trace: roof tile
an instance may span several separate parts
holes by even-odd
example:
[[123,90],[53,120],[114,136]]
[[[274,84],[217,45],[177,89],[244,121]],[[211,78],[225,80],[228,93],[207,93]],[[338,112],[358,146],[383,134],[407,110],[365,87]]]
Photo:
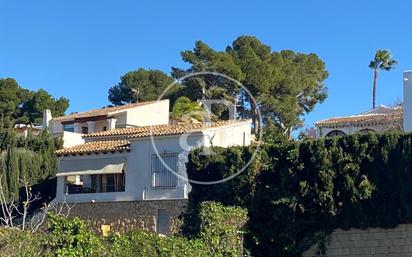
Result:
[[59,150],[58,150],[54,153],[59,156],[61,155],[78,154],[92,153],[105,152],[114,152],[128,150],[130,149],[130,142],[126,140],[107,140],[103,141],[94,141],[79,145]]
[[366,123],[377,123],[398,122],[403,119],[403,107],[398,107],[392,108],[381,106],[376,109],[361,113],[356,115],[343,117],[337,117],[321,120],[315,123],[316,126],[323,126],[343,124]]
[[239,124],[251,121],[247,120],[227,120],[225,121],[221,121],[210,123],[182,123],[174,125],[159,125],[138,127],[114,129],[114,130],[100,132],[84,135],[84,137],[103,137],[124,136],[128,138],[134,138],[147,137],[153,135],[153,136],[172,135],[188,133],[199,133],[206,129],[220,127],[228,125]]
[[147,101],[145,102],[135,103],[119,106],[109,107],[82,112],[74,113],[65,116],[61,116],[53,118],[54,121],[64,121],[77,119],[91,117],[102,116],[107,115],[114,112],[130,109],[136,107],[151,104],[159,101]]

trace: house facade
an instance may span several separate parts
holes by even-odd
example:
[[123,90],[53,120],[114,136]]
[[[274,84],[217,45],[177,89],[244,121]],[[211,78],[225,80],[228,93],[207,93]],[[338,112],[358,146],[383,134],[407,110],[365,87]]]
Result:
[[403,103],[401,106],[393,107],[380,106],[374,109],[356,115],[330,118],[318,121],[314,123],[317,130],[317,138],[329,136],[335,136],[368,132],[375,132],[379,133],[391,130],[410,132],[412,131],[412,70],[403,72]]
[[43,114],[43,128],[48,128],[52,136],[62,138],[64,143],[64,147],[68,147],[81,144],[85,142],[82,136],[97,132],[113,130],[117,128],[123,128],[167,124],[169,123],[169,99],[164,100],[144,102],[138,103],[134,103],[121,106],[109,107],[82,112],[74,113],[69,115],[57,117],[52,117],[50,110],[45,110]]
[[187,123],[171,125],[160,125],[137,127],[120,128],[88,134],[83,136],[85,143],[60,150],[56,152],[59,159],[59,167],[57,175],[57,186],[55,203],[75,204],[70,213],[93,221],[98,231],[103,226],[109,226],[112,230],[121,231],[133,228],[140,228],[164,234],[168,234],[176,230],[178,226],[178,217],[185,208],[191,187],[188,181],[185,166],[189,151],[197,147],[204,147],[217,146],[226,147],[235,145],[246,146],[251,142],[251,120],[237,121],[232,120],[213,123]]
[[324,137],[329,137],[354,134],[357,133],[366,133],[371,132],[380,133],[391,130],[403,131],[403,106],[393,107],[387,107],[382,105],[374,109],[358,114],[350,116],[329,118],[315,122],[315,126],[317,131],[317,138]]

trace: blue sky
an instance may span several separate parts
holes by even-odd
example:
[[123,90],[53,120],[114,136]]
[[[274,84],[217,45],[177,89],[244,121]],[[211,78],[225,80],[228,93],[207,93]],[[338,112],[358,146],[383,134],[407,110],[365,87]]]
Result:
[[412,20],[409,12],[412,8],[412,1],[362,1],[358,0],[334,1],[289,0],[285,1],[159,1],[114,0],[28,1],[11,1],[0,0],[0,77],[14,77],[22,87],[33,89],[44,88],[56,97],[67,96],[71,103],[69,112],[85,110],[107,105],[107,89],[118,81],[122,74],[140,67],[158,69],[169,72],[171,66],[185,66],[180,57],[180,51],[192,49],[196,40],[201,40],[218,50],[222,50],[240,35],[255,35],[275,51],[287,49],[305,53],[315,52],[325,62],[330,75],[326,82],[330,96],[324,103],[317,106],[313,112],[304,118],[309,126],[316,120],[332,116],[348,115],[367,110],[371,107],[372,86],[372,72],[367,66],[377,48],[390,49],[399,63],[395,70],[381,73],[378,82],[378,104],[389,104],[402,97],[402,71],[412,69]]

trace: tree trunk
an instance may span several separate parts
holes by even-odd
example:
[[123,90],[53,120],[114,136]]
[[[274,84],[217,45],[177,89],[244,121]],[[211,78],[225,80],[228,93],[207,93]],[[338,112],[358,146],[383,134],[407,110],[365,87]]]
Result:
[[373,109],[377,108],[376,107],[376,86],[378,74],[378,70],[376,67],[374,70],[373,90]]
[[259,116],[257,110],[257,106],[253,103],[251,101],[250,105],[251,104],[252,123],[252,133],[255,134],[256,138],[258,138],[262,135],[258,135],[259,131],[259,126],[263,125],[259,123]]

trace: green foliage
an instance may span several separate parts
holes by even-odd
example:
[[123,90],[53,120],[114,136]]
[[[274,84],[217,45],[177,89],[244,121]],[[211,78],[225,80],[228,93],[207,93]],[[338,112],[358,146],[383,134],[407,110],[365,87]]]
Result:
[[[0,131],[0,174],[3,193],[9,198],[19,196],[20,187],[24,184],[22,180],[24,180],[30,185],[34,186],[35,191],[40,190],[44,201],[51,200],[54,194],[55,188],[46,181],[54,178],[57,170],[57,166],[56,159],[53,152],[62,146],[61,140],[55,139],[51,139],[47,131],[43,131],[40,135],[34,137],[30,134],[26,137],[16,137],[14,131]],[[47,187],[40,184],[47,184]]]
[[[140,67],[137,71],[133,71],[129,72],[122,76],[120,82],[109,89],[109,95],[108,97],[109,101],[115,105],[121,105],[134,102],[141,101],[157,100],[161,94],[168,86],[174,82],[174,79],[169,76],[163,72],[159,70],[147,70]],[[162,98],[167,98],[171,94],[177,89],[174,87]]]
[[284,131],[289,132],[295,127],[302,125],[302,115],[313,110],[314,106],[326,98],[327,92],[323,82],[328,76],[324,63],[314,54],[302,54],[287,50],[276,52],[253,36],[240,36],[224,51],[217,51],[200,41],[196,42],[194,50],[182,52],[182,60],[190,64],[190,68],[186,70],[173,68],[172,75],[176,78],[180,78],[186,74],[193,72],[208,71],[222,73],[237,80],[248,89],[256,99],[256,103],[237,85],[229,80],[217,76],[207,75],[194,77],[182,82],[184,95],[189,97],[193,100],[200,99],[204,97],[210,98],[225,99],[232,102],[235,96],[242,101],[239,113],[241,117],[252,117],[254,121],[258,121],[257,104],[260,109],[265,123],[271,121]]
[[369,68],[374,69],[379,69],[388,71],[394,68],[394,67],[397,63],[397,61],[393,59],[393,58],[389,50],[383,49],[378,49],[375,54],[374,59],[370,61]]
[[71,219],[66,218],[57,214],[49,213],[48,215],[50,236],[47,238],[46,245],[54,252],[56,257],[82,257],[91,256],[100,249],[100,242],[87,226],[85,222],[76,217]]
[[172,118],[179,121],[190,121],[193,119],[199,121],[203,121],[204,117],[204,114],[203,109],[197,102],[193,102],[188,98],[184,96],[182,96],[177,99],[173,107],[172,114]]
[[[201,202],[211,200],[248,209],[249,219],[245,240],[247,248],[251,251],[253,256],[298,256],[312,244],[334,229],[341,228],[393,227],[398,224],[412,222],[412,189],[410,185],[412,179],[412,135],[389,133],[382,135],[368,133],[342,137],[280,143],[273,145],[264,145],[250,167],[234,179],[222,184],[210,186],[192,184],[192,191],[189,197],[189,206],[198,206]],[[227,149],[214,148],[215,155],[205,156],[198,151],[191,153],[187,166],[189,178],[204,181],[214,180],[229,176],[239,169],[253,150],[253,147],[235,147]],[[196,233],[195,225],[189,223],[185,233]]]
[[51,110],[53,116],[62,116],[69,107],[69,101],[67,98],[61,97],[58,99],[53,98],[48,92],[40,88],[37,92],[32,92],[29,100],[23,103],[21,110],[22,117],[19,118],[19,121],[23,123],[28,123],[30,122],[36,124],[42,124],[43,110],[47,109]]
[[213,256],[238,257],[243,256],[243,228],[247,221],[247,211],[239,207],[226,207],[219,203],[211,202],[202,202],[200,205],[199,219],[200,217],[200,236],[205,243],[208,250]]
[[53,256],[51,250],[44,247],[43,243],[45,239],[45,235],[41,233],[34,234],[28,231],[23,231],[18,229],[8,228],[9,229],[3,228],[0,231],[0,257],[36,257]]
[[107,256],[120,257],[127,257],[131,256],[140,257],[183,257],[187,256],[200,257],[206,257],[213,256],[206,251],[205,244],[200,239],[188,240],[183,237],[169,237],[159,236],[155,234],[142,231],[136,231],[124,236],[118,235],[113,235],[106,243],[106,247],[104,251]]
[[0,79],[0,128],[6,127],[7,128],[11,127],[16,123],[30,123],[41,124],[42,111],[45,109],[50,109],[53,115],[58,116],[63,115],[69,105],[69,100],[63,97],[57,99],[53,98],[49,93],[42,89],[35,91],[30,91],[20,87],[14,79],[8,78]]
[[375,54],[374,59],[370,61],[369,68],[373,69],[374,71],[373,88],[373,101],[372,106],[374,110],[376,106],[376,94],[377,86],[378,70],[382,70],[389,71],[393,69],[397,63],[397,61],[393,59],[392,55],[391,55],[390,51],[386,50],[377,50]]
[[83,257],[101,256],[114,257],[191,257],[236,257],[241,256],[242,243],[239,231],[246,221],[247,213],[238,207],[225,207],[215,203],[203,203],[201,214],[203,223],[201,237],[194,239],[189,239],[179,236],[168,237],[142,231],[134,231],[126,235],[113,234],[109,237],[99,237],[93,234],[84,221],[77,218],[68,218],[55,214],[49,214],[50,229],[45,233],[41,232],[32,233],[25,231],[10,229],[0,230],[0,256],[26,257],[30,256]]

